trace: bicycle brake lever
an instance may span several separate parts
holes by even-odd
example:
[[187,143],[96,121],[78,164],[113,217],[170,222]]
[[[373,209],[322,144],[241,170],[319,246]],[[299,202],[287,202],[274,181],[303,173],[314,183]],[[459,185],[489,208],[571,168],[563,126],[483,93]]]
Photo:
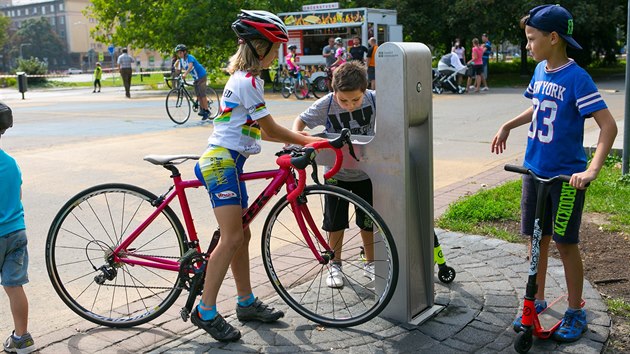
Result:
[[360,161],[357,157],[354,151],[353,144],[352,144],[350,136],[347,136],[345,140],[346,140],[347,146],[348,144],[349,153],[356,161]]
[[311,165],[313,169],[313,171],[311,175],[312,178],[317,185],[321,185],[321,184],[318,179],[317,168],[317,164],[315,160],[311,160]]

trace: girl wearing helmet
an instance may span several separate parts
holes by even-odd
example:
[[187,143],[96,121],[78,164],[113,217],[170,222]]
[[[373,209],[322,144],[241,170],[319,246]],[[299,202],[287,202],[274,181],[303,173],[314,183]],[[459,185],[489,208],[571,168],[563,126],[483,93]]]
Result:
[[280,44],[288,41],[287,29],[278,17],[266,11],[242,11],[232,26],[239,39],[238,51],[229,59],[228,72],[232,75],[225,86],[221,102],[222,114],[214,120],[214,129],[208,141],[208,146],[195,167],[196,176],[206,185],[221,233],[221,240],[209,258],[201,301],[191,312],[191,322],[206,331],[215,339],[221,341],[236,341],[241,337],[240,331],[225,321],[216,308],[218,291],[230,266],[236,283],[237,295],[236,315],[240,321],[255,320],[265,322],[273,322],[284,316],[283,312],[267,306],[254,296],[251,285],[248,246],[251,235],[249,229],[243,229],[242,214],[248,199],[245,183],[238,181],[245,162],[250,155],[259,153],[261,148],[259,143],[261,139],[304,145],[322,139],[296,133],[277,124],[268,111],[264,99],[264,82],[259,76],[262,69],[267,68],[276,57]]
[[297,57],[296,53],[297,47],[292,44],[287,47],[288,51],[289,51],[285,58],[289,74],[296,80],[295,90],[301,90],[303,96],[309,99],[308,91],[308,87],[305,85],[300,85],[305,82],[300,78],[300,70],[299,66],[296,62],[296,57]]

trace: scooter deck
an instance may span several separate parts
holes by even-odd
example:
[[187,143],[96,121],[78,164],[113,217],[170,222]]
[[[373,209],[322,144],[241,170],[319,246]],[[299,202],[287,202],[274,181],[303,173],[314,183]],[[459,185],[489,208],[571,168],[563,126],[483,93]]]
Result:
[[[550,334],[555,331],[560,324],[563,317],[569,305],[568,300],[568,294],[564,294],[549,304],[547,308],[538,314],[538,319],[541,326],[541,333],[548,333]],[[586,301],[582,300],[580,306],[584,307]]]

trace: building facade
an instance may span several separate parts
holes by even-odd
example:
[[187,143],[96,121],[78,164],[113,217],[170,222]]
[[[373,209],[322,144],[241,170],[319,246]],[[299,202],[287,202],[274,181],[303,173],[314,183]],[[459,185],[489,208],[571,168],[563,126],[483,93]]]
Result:
[[[115,65],[115,60],[120,53],[121,46],[115,47],[114,54],[110,55],[109,50],[110,44],[101,43],[94,40],[90,35],[90,30],[96,26],[95,19],[84,16],[84,12],[90,4],[90,0],[52,0],[35,2],[27,0],[0,0],[0,12],[12,22],[9,31],[10,35],[19,29],[23,22],[29,19],[35,19],[46,18],[53,30],[66,45],[67,51],[66,55],[54,63],[49,62],[49,68],[81,68],[84,72],[93,70],[96,62],[102,62],[103,68],[108,69]],[[136,50],[130,49],[130,54],[137,58],[138,68],[150,69],[158,68],[162,65],[163,59],[159,53],[147,50]],[[37,53],[36,48],[28,48],[29,44],[21,44],[20,53]],[[11,60],[14,64],[18,56]]]

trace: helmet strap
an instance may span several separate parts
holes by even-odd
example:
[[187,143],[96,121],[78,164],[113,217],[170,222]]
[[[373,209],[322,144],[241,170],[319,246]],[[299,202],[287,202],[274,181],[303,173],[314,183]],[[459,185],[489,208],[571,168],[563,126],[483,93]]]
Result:
[[259,58],[259,60],[261,60],[265,57],[267,56],[273,46],[273,43],[269,42],[268,41],[268,46],[263,56],[259,55],[255,48],[251,43],[250,41],[245,39],[239,38],[239,44],[246,43],[250,49],[251,49],[255,56]]

